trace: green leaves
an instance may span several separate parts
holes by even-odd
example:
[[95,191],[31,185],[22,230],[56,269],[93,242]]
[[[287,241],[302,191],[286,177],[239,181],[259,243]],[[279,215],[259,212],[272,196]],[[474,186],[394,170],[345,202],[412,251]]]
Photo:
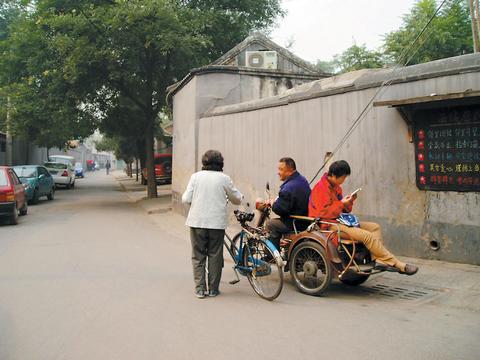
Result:
[[403,16],[403,25],[397,30],[385,35],[383,48],[376,50],[368,50],[365,45],[353,45],[341,54],[335,56],[333,61],[318,61],[317,68],[328,72],[333,69],[340,73],[367,68],[377,68],[394,63],[401,65],[411,65],[473,52],[469,14],[466,2],[462,1],[451,1],[446,3],[413,48],[410,47],[435,12],[439,4],[437,0],[418,0],[409,13]]
[[457,1],[447,2],[437,16],[432,22],[426,32],[419,40],[418,46],[413,50],[411,56],[407,56],[405,53],[417,36],[434,13],[439,4],[434,0],[420,0],[415,4],[410,13],[403,17],[403,23],[400,29],[390,33],[385,36],[385,53],[388,57],[390,61],[403,65],[409,60],[409,65],[426,62],[448,57],[456,56],[472,52],[472,41],[468,8],[465,1]]
[[355,44],[349,48],[340,55],[335,56],[334,61],[337,67],[342,73],[356,70],[372,68],[379,68],[383,66],[384,62],[383,57],[381,53],[377,51],[372,51],[367,49],[365,44],[359,46]]
[[268,28],[282,12],[278,0],[245,1],[119,0],[40,0],[34,1],[4,0],[0,8],[0,119],[5,112],[2,105],[8,93],[12,104],[12,129],[17,136],[23,136],[42,146],[63,146],[69,139],[85,137],[97,127],[122,146],[124,155],[132,156],[128,143],[136,143],[135,149],[142,157],[153,149],[142,149],[140,144],[155,133],[160,113],[165,105],[165,92],[167,87],[187,74],[190,69],[207,64],[234,46],[252,31]]

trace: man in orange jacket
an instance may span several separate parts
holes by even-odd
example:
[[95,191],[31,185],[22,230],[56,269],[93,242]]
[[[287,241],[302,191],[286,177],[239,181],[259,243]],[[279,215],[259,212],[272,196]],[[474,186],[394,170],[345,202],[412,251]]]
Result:
[[[309,216],[331,222],[336,222],[341,213],[351,212],[357,195],[344,197],[341,186],[351,172],[349,164],[342,159],[331,164],[329,170],[315,186],[311,194],[309,204]],[[378,269],[391,270],[398,269],[399,273],[409,275],[413,275],[418,271],[418,267],[404,263],[399,260],[384,247],[380,225],[369,222],[361,222],[359,227],[350,227],[339,223],[341,231],[349,235],[352,239],[363,243],[369,250],[376,263],[375,267]]]

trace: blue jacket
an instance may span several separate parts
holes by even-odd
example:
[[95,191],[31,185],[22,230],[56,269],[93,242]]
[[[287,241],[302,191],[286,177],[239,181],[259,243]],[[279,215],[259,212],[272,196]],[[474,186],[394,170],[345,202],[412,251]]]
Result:
[[308,216],[308,206],[311,190],[307,180],[300,173],[295,172],[281,185],[278,199],[274,203],[272,206],[273,211],[285,222],[291,223],[292,221],[288,216],[293,215]]

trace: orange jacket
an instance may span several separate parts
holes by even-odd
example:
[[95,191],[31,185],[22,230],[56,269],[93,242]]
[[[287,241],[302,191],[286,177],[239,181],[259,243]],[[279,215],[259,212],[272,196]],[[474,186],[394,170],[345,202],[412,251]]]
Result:
[[351,212],[354,205],[345,206],[341,201],[343,197],[342,187],[330,184],[327,178],[327,173],[325,173],[319,182],[316,184],[311,193],[309,203],[309,217],[320,218],[326,221],[331,221],[335,222],[336,220],[342,212]]

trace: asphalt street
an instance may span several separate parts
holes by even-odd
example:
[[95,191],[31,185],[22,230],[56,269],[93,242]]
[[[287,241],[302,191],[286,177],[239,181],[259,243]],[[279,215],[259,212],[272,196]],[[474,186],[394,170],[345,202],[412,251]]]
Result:
[[[480,352],[480,307],[467,305],[480,299],[472,297],[465,304],[452,298],[452,294],[461,294],[462,288],[448,288],[420,273],[416,280],[395,274],[370,280],[358,289],[335,283],[324,297],[309,297],[296,291],[288,275],[282,295],[274,302],[264,301],[254,294],[246,279],[234,286],[227,284],[234,276],[227,260],[219,297],[200,300],[194,297],[188,236],[180,218],[170,213],[149,215],[131,199],[113,176],[97,173],[78,180],[75,190],[58,190],[54,201],[42,200],[39,205],[29,207],[29,214],[16,226],[0,225],[0,360],[109,359],[246,359],[478,359]],[[475,286],[480,283],[480,270],[469,266],[459,277]]]

